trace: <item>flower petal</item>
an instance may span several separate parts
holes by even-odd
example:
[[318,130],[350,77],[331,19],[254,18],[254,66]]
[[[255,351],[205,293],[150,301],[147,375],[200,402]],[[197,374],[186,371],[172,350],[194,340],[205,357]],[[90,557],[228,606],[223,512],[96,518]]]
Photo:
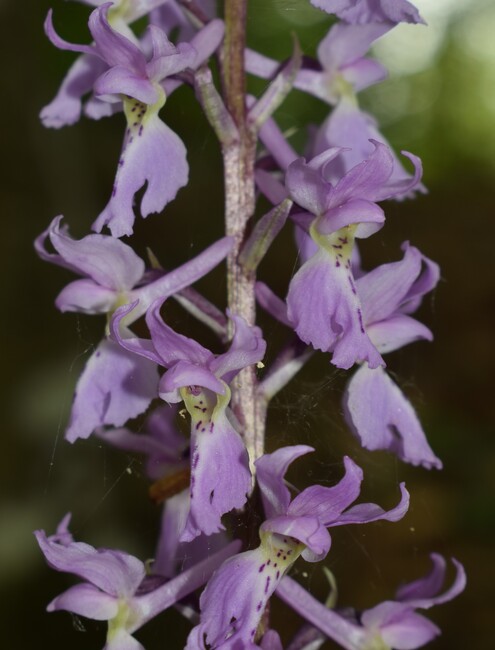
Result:
[[77,58],[70,68],[60,86],[54,99],[41,110],[40,119],[45,127],[56,128],[74,124],[80,119],[82,107],[82,97],[91,91],[96,80],[106,69],[107,65],[97,57],[84,54]]
[[359,301],[350,269],[339,261],[336,256],[334,260],[327,251],[321,249],[301,267],[291,281],[287,298],[288,316],[300,338],[305,342],[322,351],[333,351],[332,363],[338,367],[346,369],[359,361],[367,361],[371,368],[383,364],[381,357],[369,338],[365,330]]
[[125,95],[136,99],[146,104],[155,104],[158,100],[158,93],[152,82],[146,77],[138,76],[126,66],[121,65],[112,67],[99,77],[94,86],[95,95],[101,100],[105,100],[112,101],[114,98],[107,96],[115,95],[117,100],[121,99],[120,95]]
[[450,588],[440,594],[438,593],[443,583],[445,575],[445,563],[442,557],[434,553],[429,556],[433,563],[433,567],[430,573],[423,578],[403,586],[396,593],[397,598],[411,607],[417,608],[428,609],[435,605],[443,604],[451,600],[461,593],[465,589],[466,583],[466,574],[463,565],[454,558],[452,558],[452,562],[456,570],[456,575]]
[[344,410],[347,423],[365,448],[371,450],[387,450],[395,454],[405,462],[415,465],[421,465],[429,469],[434,468],[441,469],[442,463],[435,455],[428,444],[420,423],[412,406],[397,386],[382,368],[371,370],[363,365],[352,377],[346,389],[344,397]]
[[160,314],[160,310],[163,302],[159,299],[153,303],[146,315],[146,322],[152,338],[153,344],[165,367],[169,368],[178,361],[186,361],[199,366],[205,366],[209,364],[213,358],[213,354],[193,339],[176,332],[163,321]]
[[179,189],[187,184],[189,170],[186,158],[186,150],[180,138],[154,114],[141,124],[136,133],[127,131],[111,198],[109,202],[93,224],[93,229],[98,232],[107,224],[115,238],[132,234],[135,217],[133,207],[134,196],[147,182],[140,208],[143,219],[153,212],[160,212],[176,195]]
[[71,573],[80,577],[106,593],[117,598],[128,598],[134,594],[145,575],[145,568],[143,563],[136,558],[123,552],[104,549],[97,549],[87,544],[80,542],[74,542],[65,546],[54,541],[42,531],[36,531],[35,536],[48,564],[53,568],[59,571]]
[[418,340],[433,340],[433,334],[426,326],[411,317],[403,315],[397,315],[386,320],[367,326],[368,335],[375,346],[382,354],[396,350]]
[[287,471],[291,463],[302,455],[314,451],[314,448],[304,445],[298,445],[280,448],[271,454],[266,454],[260,458],[255,462],[257,478],[262,497],[266,519],[279,515],[285,515],[289,507],[290,499],[290,492],[285,483],[284,478]]
[[240,370],[256,363],[263,358],[266,350],[266,342],[262,337],[262,333],[260,328],[255,326],[249,326],[244,318],[234,315],[228,313],[229,317],[234,323],[234,335],[229,350],[215,358],[209,365],[212,372],[228,384],[230,383]]
[[345,474],[338,484],[332,487],[325,487],[318,485],[314,485],[305,489],[296,496],[289,506],[288,514],[296,517],[313,515],[319,519],[324,526],[328,527],[341,515],[344,510],[358,498],[360,491],[363,474],[362,469],[348,457],[344,457]]
[[391,22],[396,24],[400,22],[419,23],[424,23],[417,9],[407,0],[311,0],[311,3],[316,7],[328,13],[334,14],[348,23],[355,24],[365,24],[377,22]]
[[193,423],[191,434],[191,461],[190,510],[187,522],[181,537],[181,541],[190,541],[200,534],[210,535],[224,529],[221,520],[222,515],[244,505],[251,488],[251,476],[247,451],[240,436],[227,419],[225,413],[219,413],[210,421]]
[[302,555],[306,561],[315,562],[320,561],[326,557],[331,545],[331,539],[328,531],[324,524],[319,520],[318,516],[297,516],[290,514],[291,515],[274,517],[268,519],[261,525],[261,531],[279,535],[285,537],[289,537],[298,541],[306,547],[302,553]]
[[384,642],[388,646],[398,650],[414,650],[425,645],[441,633],[441,629],[423,616],[409,610],[406,610],[395,620],[386,623],[381,626],[380,632]]
[[379,230],[384,225],[385,217],[383,210],[373,202],[361,199],[350,199],[342,205],[332,208],[325,213],[318,221],[317,231],[325,236],[336,232],[347,226],[357,224],[355,232],[355,237],[360,238],[367,238]]
[[146,60],[144,55],[138,47],[128,39],[117,31],[112,28],[108,21],[108,13],[112,3],[106,3],[91,13],[88,23],[90,31],[94,39],[96,48],[101,57],[107,62],[109,66],[123,66],[144,77],[146,73]]
[[401,493],[401,498],[398,504],[390,510],[386,511],[376,504],[371,503],[359,504],[350,508],[336,519],[331,526],[342,525],[368,523],[380,520],[385,520],[394,522],[400,520],[407,512],[409,505],[409,494],[405,488],[404,482],[399,485]]
[[225,394],[225,384],[221,381],[207,368],[183,361],[178,361],[161,377],[159,388],[159,393],[161,398],[167,400],[167,396],[176,390],[188,386],[196,386],[206,388],[218,394]]
[[233,650],[240,647],[244,650],[252,650],[256,647],[253,641],[266,604],[277,584],[266,567],[266,558],[261,547],[255,550],[245,552],[228,559],[217,571],[207,585],[200,598],[201,612],[201,623],[190,632],[185,650],[202,650],[206,647]]
[[[147,74],[150,79],[158,82],[172,75],[179,73],[188,68],[194,68],[196,63],[197,56],[197,52],[193,46],[188,43],[179,43],[172,53],[165,54],[151,60],[147,65]],[[157,30],[156,26],[154,29]]]
[[58,596],[48,605],[47,610],[48,612],[63,610],[94,620],[108,621],[116,616],[118,611],[118,602],[115,597],[101,591],[92,585],[87,583],[82,583],[72,587]]
[[334,191],[333,186],[323,177],[322,168],[342,152],[339,148],[334,148],[324,152],[317,157],[312,159],[308,164],[304,158],[299,158],[290,164],[287,170],[285,182],[286,186],[291,198],[300,206],[315,215],[322,215],[330,206],[330,201]]
[[95,281],[98,285],[119,291],[130,290],[142,278],[145,268],[144,262],[136,254],[131,247],[112,237],[103,235],[88,235],[80,240],[73,240],[61,225],[62,217],[58,217],[50,224],[49,235],[51,243],[67,264],[71,268]]
[[156,365],[148,360],[132,354],[112,341],[103,340],[88,361],[77,384],[69,424],[64,437],[71,443],[80,438],[87,438],[98,427],[105,425],[121,426],[131,418],[143,413],[158,393],[158,374]]
[[419,250],[412,246],[407,246],[403,259],[397,262],[381,265],[374,269],[357,280],[356,285],[362,304],[364,320],[366,324],[384,320],[398,310],[421,271],[422,263],[422,256]]
[[55,302],[58,309],[62,312],[73,312],[91,314],[106,314],[111,310],[117,299],[117,295],[115,291],[101,286],[89,279],[82,279],[69,283],[60,293]]
[[383,23],[373,23],[362,25],[351,25],[347,23],[338,23],[330,29],[327,35],[320,43],[317,50],[317,56],[323,67],[328,70],[337,69],[341,69],[344,65],[355,62],[365,56],[370,48],[372,43],[390,30],[391,26]]
[[101,56],[94,46],[86,45],[72,44],[58,36],[54,28],[52,16],[54,10],[50,9],[45,20],[44,27],[45,33],[54,46],[59,49],[77,52],[87,54],[91,56]]
[[394,168],[393,156],[389,147],[378,141],[373,141],[374,150],[367,158],[350,169],[336,184],[331,203],[328,208],[340,205],[352,198],[358,198],[370,201],[383,200],[383,188],[387,183],[392,175]]

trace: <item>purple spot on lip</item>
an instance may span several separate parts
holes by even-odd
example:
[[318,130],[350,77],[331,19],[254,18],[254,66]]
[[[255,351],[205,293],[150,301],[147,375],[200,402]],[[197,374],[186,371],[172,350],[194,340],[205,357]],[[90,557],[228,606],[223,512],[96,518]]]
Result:
[[264,568],[265,568],[265,564],[262,564],[259,568],[259,573],[263,572]]
[[196,425],[196,430],[200,430],[199,429],[202,423],[201,419]]
[[360,308],[358,308],[357,311],[360,325],[361,333],[364,334],[365,334],[365,330],[364,328],[362,316],[362,312]]
[[266,595],[268,592],[271,579],[270,576],[267,576],[267,577],[264,591]]
[[143,132],[143,125],[141,125],[139,129],[139,136],[141,136]]

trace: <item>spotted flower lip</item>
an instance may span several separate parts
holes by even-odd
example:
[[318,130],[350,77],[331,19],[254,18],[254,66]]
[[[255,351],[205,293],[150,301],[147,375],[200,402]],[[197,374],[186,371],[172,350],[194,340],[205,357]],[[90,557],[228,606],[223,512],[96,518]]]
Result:
[[417,613],[415,609],[427,609],[447,602],[458,596],[466,587],[466,576],[463,566],[456,559],[451,558],[456,572],[454,579],[450,587],[441,594],[440,591],[445,580],[446,562],[441,555],[434,553],[430,555],[433,566],[429,574],[413,582],[404,585],[397,590],[394,600],[384,602],[360,613],[358,622],[349,615],[342,615],[318,602],[307,591],[291,578],[285,577],[278,586],[277,593],[281,598],[303,617],[347,650],[365,650],[380,647],[393,648],[399,650],[415,650],[426,644],[441,633],[439,628],[423,616]]
[[227,558],[239,549],[239,542],[233,542],[207,559],[192,567],[171,580],[154,589],[145,589],[145,566],[139,559],[124,552],[107,549],[97,549],[87,544],[74,541],[68,530],[70,515],[63,518],[54,536],[47,536],[43,530],[36,531],[35,535],[41,550],[50,566],[58,571],[72,573],[83,579],[82,583],[75,585],[54,599],[48,606],[48,611],[66,610],[85,617],[108,622],[106,650],[118,650],[125,647],[134,650],[145,650],[132,634],[159,613],[171,606],[205,583],[216,568]]
[[351,505],[359,495],[362,476],[362,470],[349,458],[344,458],[345,476],[331,488],[316,485],[305,489],[292,499],[284,479],[290,463],[314,449],[303,444],[279,449],[271,454],[266,454],[256,461],[257,477],[266,517],[260,529],[261,544],[258,548],[229,558],[216,572],[207,585],[200,599],[201,615],[200,624],[190,632],[186,650],[210,648],[221,650],[243,648],[256,649],[256,637],[259,623],[268,601],[289,568],[300,555],[309,562],[322,560],[328,552],[331,542],[327,527],[355,523],[365,523],[382,519],[396,521],[405,515],[410,497],[402,484],[400,504],[386,512],[375,504]]
[[425,24],[416,7],[407,0],[310,0],[315,7],[329,13],[334,14],[347,23],[356,24],[362,24],[388,22],[395,24],[402,22]]

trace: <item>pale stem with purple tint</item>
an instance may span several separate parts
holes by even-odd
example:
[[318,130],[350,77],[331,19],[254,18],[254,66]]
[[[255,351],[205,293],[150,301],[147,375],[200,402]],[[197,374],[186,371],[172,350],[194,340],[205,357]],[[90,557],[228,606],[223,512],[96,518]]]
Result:
[[[255,127],[250,126],[246,118],[244,52],[245,48],[247,0],[229,0],[225,5],[225,39],[222,54],[222,79],[226,106],[237,127],[237,136],[222,145],[224,165],[225,200],[225,215],[226,233],[234,238],[235,244],[227,260],[228,306],[232,313],[243,317],[250,326],[255,324],[255,273],[244,269],[239,260],[239,253],[245,237],[247,223],[254,213],[255,201],[254,167],[256,143]],[[242,427],[242,434],[252,463],[264,453],[264,423],[258,395],[255,368],[251,366],[242,370],[236,378],[232,386],[232,407]]]

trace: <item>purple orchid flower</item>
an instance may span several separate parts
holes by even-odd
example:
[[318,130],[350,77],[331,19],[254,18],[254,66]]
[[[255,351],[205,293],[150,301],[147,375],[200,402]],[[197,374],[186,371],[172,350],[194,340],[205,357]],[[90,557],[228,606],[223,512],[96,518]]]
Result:
[[[417,340],[433,340],[430,329],[408,315],[417,309],[423,296],[435,287],[439,279],[439,267],[407,242],[403,245],[404,257],[401,261],[380,266],[358,279],[356,285],[363,312],[363,321],[370,340],[381,353],[390,352]],[[344,410],[347,423],[365,448],[372,450],[387,449],[406,462],[440,469],[442,465],[429,446],[413,407],[397,386],[382,368],[370,369],[363,364],[351,378],[344,394]]]
[[[188,167],[184,145],[178,136],[158,118],[158,114],[166,99],[166,93],[161,83],[165,79],[198,64],[198,53],[191,44],[183,43],[174,46],[163,31],[154,25],[149,26],[152,49],[152,56],[148,61],[144,52],[133,42],[111,27],[108,19],[111,3],[105,3],[93,11],[89,19],[89,28],[94,40],[94,45],[73,45],[56,35],[49,12],[45,25],[46,34],[57,47],[98,57],[109,67],[94,83],[94,92],[101,99],[111,102],[122,102],[128,123],[111,199],[92,227],[99,232],[107,224],[115,237],[132,234],[134,219],[133,202],[135,193],[147,183],[140,207],[143,218],[154,212],[160,212],[176,195],[179,189],[188,183]],[[217,21],[213,28],[209,27],[209,41],[213,39],[215,50],[224,31],[221,22]]]
[[346,22],[353,24],[364,24],[382,22],[390,22],[396,24],[401,22],[416,23],[425,23],[416,8],[407,0],[310,0],[314,6],[330,14],[334,14]]
[[[144,314],[147,308],[157,297],[174,294],[199,279],[225,258],[232,246],[232,238],[222,238],[191,261],[147,284],[141,284],[145,278],[145,264],[128,245],[109,236],[93,234],[74,241],[61,224],[62,217],[57,217],[35,241],[35,248],[42,259],[71,270],[84,276],[65,287],[55,301],[60,310],[91,314],[106,314],[108,318],[119,305],[138,300],[139,305],[122,325],[122,336],[132,336],[129,326]],[[104,338],[88,361],[77,385],[69,424],[66,433],[66,439],[72,442],[79,438],[86,438],[98,427],[106,425],[121,426],[144,411],[158,394],[158,372],[155,363],[131,354],[111,340]],[[45,249],[48,238],[57,253],[51,253]]]
[[295,581],[287,577],[283,579],[277,589],[277,595],[281,598],[307,620],[347,650],[372,650],[376,649],[417,650],[440,634],[440,628],[414,610],[419,609],[427,609],[450,601],[464,590],[466,583],[466,576],[463,566],[453,558],[452,562],[457,572],[451,587],[441,594],[440,591],[445,580],[446,565],[445,558],[435,553],[430,555],[433,565],[431,572],[424,577],[399,588],[393,601],[386,601],[359,614],[359,623],[348,616],[343,616],[320,603]]
[[[109,66],[97,56],[86,53],[77,58],[70,68],[59,89],[54,99],[41,110],[40,117],[45,127],[60,128],[67,125],[72,125],[80,119],[82,108],[82,97],[91,92],[95,81]],[[117,0],[110,8],[108,14],[108,20],[112,27],[130,40],[137,41],[128,25],[169,0],[139,0],[131,3],[126,0]],[[106,0],[78,0],[95,8],[105,4]]]
[[[367,25],[351,25],[340,23],[333,26],[319,45],[317,51],[317,60],[310,66],[304,66],[297,74],[293,84],[294,88],[308,93],[333,106],[340,100],[341,96],[349,93],[353,94],[385,79],[388,71],[377,61],[365,57],[373,42],[385,34],[393,26],[389,23],[375,23]],[[264,78],[271,78],[280,70],[280,63],[252,50],[246,50],[246,71],[254,75]]]
[[344,458],[346,474],[335,487],[311,486],[292,499],[284,480],[285,473],[292,461],[314,449],[303,445],[282,448],[257,460],[255,464],[266,517],[260,528],[261,543],[258,548],[232,557],[219,568],[207,585],[200,599],[201,623],[190,632],[186,650],[203,650],[207,647],[213,650],[235,650],[239,648],[255,649],[258,626],[268,601],[285,573],[300,555],[309,562],[322,560],[330,550],[331,539],[327,527],[383,520],[396,521],[402,518],[408,509],[409,496],[402,483],[400,504],[387,512],[375,504],[362,504],[350,507],[359,495],[363,472],[350,458]]
[[154,589],[155,580],[148,583],[144,564],[138,559],[121,551],[98,549],[82,542],[74,542],[67,528],[71,516],[65,516],[54,536],[49,537],[42,531],[35,531],[36,539],[49,565],[59,571],[73,573],[86,581],[70,588],[52,601],[47,608],[49,612],[63,610],[92,619],[109,622],[105,650],[144,650],[143,646],[131,635],[150,620],[204,584],[216,568],[227,558],[238,550],[240,543],[234,542],[206,560],[185,571],[175,578]]
[[[404,255],[403,261],[383,265],[366,274],[360,274],[355,284],[362,308],[364,326],[373,345],[382,353],[390,352],[417,340],[433,340],[430,329],[408,315],[418,308],[423,296],[435,287],[439,279],[439,267],[407,242],[403,245]],[[371,450],[385,449],[395,454],[405,462],[430,468],[441,468],[442,464],[431,449],[413,407],[387,373],[380,367],[372,369],[363,364],[350,379],[343,396],[344,413],[347,423],[364,448]],[[257,282],[256,294],[259,304],[278,321],[291,327],[286,304],[263,283]],[[351,268],[355,268],[356,261],[352,261]]]
[[187,521],[180,537],[181,541],[190,541],[201,533],[210,535],[224,529],[221,523],[221,516],[233,509],[242,507],[252,486],[247,453],[243,441],[231,422],[232,416],[227,409],[230,399],[229,385],[240,370],[261,360],[264,356],[266,345],[259,328],[249,326],[241,317],[231,316],[236,326],[230,349],[223,354],[217,356],[193,340],[177,333],[165,324],[159,315],[162,301],[158,301],[147,311],[146,320],[151,336],[151,341],[140,339],[122,338],[119,330],[121,321],[127,318],[136,304],[118,309],[112,321],[112,331],[114,338],[125,348],[168,369],[160,381],[159,396],[170,403],[183,401],[191,417],[191,462],[190,511]]
[[340,153],[340,149],[332,149],[314,158],[308,163],[302,158],[289,165],[286,176],[286,186],[292,199],[307,212],[296,216],[294,220],[307,229],[318,248],[315,254],[303,264],[290,283],[287,299],[288,317],[300,338],[317,349],[333,352],[332,363],[338,367],[347,369],[357,361],[367,361],[371,369],[383,364],[383,360],[365,330],[362,309],[352,273],[351,259],[355,238],[369,237],[383,225],[385,215],[376,202],[392,197],[419,182],[421,167],[419,160],[411,154],[406,153],[415,166],[416,171],[413,180],[398,182],[392,179],[394,164],[389,148],[375,140],[373,154],[332,184],[327,173],[328,165]]

